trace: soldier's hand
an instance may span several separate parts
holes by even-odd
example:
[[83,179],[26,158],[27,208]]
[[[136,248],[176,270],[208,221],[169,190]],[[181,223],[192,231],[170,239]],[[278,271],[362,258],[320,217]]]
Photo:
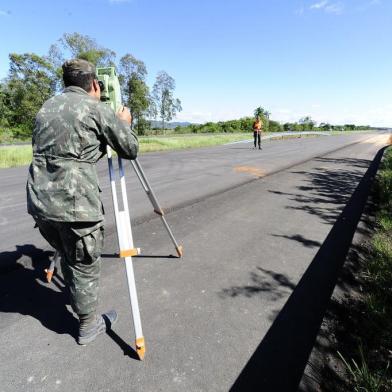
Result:
[[124,106],[123,109],[118,112],[117,113],[118,118],[126,122],[130,125],[132,121],[132,116],[128,108]]

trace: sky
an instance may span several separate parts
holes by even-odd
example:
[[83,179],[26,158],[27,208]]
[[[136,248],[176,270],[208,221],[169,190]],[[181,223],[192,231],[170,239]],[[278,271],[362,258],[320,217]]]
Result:
[[309,114],[315,121],[337,124],[349,123],[392,127],[392,0],[141,0],[0,0],[0,79],[7,76],[9,65],[8,54],[32,52],[46,56],[51,44],[56,43],[64,33],[76,32],[93,37],[101,46],[115,50],[118,59],[128,52],[143,61],[148,71],[147,84],[152,87],[158,71],[164,70],[176,80],[175,96],[181,100],[183,109],[174,120],[200,123],[233,119],[253,115],[254,108],[261,106],[270,111],[272,119],[282,122],[295,121]]

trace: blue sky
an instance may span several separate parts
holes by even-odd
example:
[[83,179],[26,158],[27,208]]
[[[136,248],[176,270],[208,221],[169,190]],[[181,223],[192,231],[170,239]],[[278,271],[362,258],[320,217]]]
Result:
[[349,123],[392,126],[392,0],[196,0],[70,0],[64,1],[0,0],[0,78],[6,77],[8,70],[8,54],[30,52],[45,55],[51,44],[56,42],[64,33],[80,32],[96,39],[98,43],[115,51],[118,59],[127,52],[145,62],[148,72],[148,84],[152,86],[157,72],[165,69],[176,81],[176,96],[181,99],[183,110],[176,119],[197,122],[224,120],[251,115],[257,106],[263,106],[272,113],[272,118],[281,122],[298,120],[302,116],[309,115],[318,122]]

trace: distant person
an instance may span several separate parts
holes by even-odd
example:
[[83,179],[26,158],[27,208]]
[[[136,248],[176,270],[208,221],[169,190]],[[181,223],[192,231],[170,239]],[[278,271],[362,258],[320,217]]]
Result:
[[105,155],[107,145],[114,149],[121,158],[128,159],[135,159],[138,152],[138,140],[130,128],[132,118],[129,110],[125,108],[116,114],[109,106],[100,102],[100,89],[94,65],[82,59],[74,59],[65,62],[62,67],[65,89],[62,93],[47,100],[37,114],[32,138],[33,158],[29,170],[27,185],[27,203],[28,213],[32,215],[42,235],[61,255],[61,266],[65,281],[69,289],[72,308],[80,320],[78,343],[84,345],[91,342],[113,324],[117,318],[117,313],[113,310],[101,315],[96,314],[97,309],[101,264],[104,236],[104,212],[101,200],[96,165],[97,161]]
[[263,125],[262,121],[258,115],[252,125],[253,130],[254,142],[254,149],[258,143],[258,149],[261,150],[261,133],[263,129]]

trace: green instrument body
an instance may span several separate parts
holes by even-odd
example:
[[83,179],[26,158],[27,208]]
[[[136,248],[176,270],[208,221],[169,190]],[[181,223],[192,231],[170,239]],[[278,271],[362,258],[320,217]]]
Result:
[[103,89],[101,88],[101,101],[111,106],[113,110],[117,113],[122,107],[121,94],[121,90],[119,80],[116,72],[115,67],[97,67],[96,70],[98,80],[102,82],[101,86],[103,85]]

